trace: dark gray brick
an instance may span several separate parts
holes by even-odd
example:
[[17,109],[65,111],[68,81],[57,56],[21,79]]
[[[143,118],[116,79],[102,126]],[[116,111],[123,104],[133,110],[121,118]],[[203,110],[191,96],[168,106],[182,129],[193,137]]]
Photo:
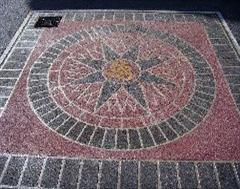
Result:
[[104,139],[104,144],[103,146],[108,149],[111,149],[115,147],[115,140],[116,130],[114,129],[108,129],[106,133],[105,140]]
[[88,144],[90,140],[90,138],[95,128],[92,126],[87,125],[83,131],[83,132],[78,140],[80,143]]
[[146,13],[145,16],[145,20],[148,21],[153,21],[154,19],[154,14],[152,13]]
[[194,96],[195,94],[197,97],[207,101],[212,101],[214,97],[215,96],[213,96],[206,94],[198,92],[195,92]]
[[117,188],[118,178],[118,169],[119,163],[116,161],[103,161],[102,164],[102,171],[100,183],[100,188]]
[[42,118],[43,119],[45,123],[49,123],[50,121],[54,119],[63,112],[60,108],[58,108],[44,115]]
[[147,189],[147,188],[152,189],[157,188],[158,182],[157,163],[156,165],[156,163],[146,162],[141,162],[141,167],[140,165],[141,174],[140,172],[141,178],[141,187]]
[[218,179],[219,177],[220,184],[222,188],[226,188],[231,189],[238,188],[236,177],[235,177],[233,168],[231,164],[229,163],[216,163],[216,166],[218,174]]
[[[43,73],[42,75],[42,73],[40,74],[31,74],[31,80],[47,80],[47,74]],[[46,69],[36,69],[39,70],[39,72],[38,73],[42,72],[40,70],[44,70]],[[32,70],[36,70],[35,68]]]
[[5,156],[0,156],[0,175],[1,175],[5,165],[8,158]]
[[39,36],[33,35],[22,35],[19,40],[22,41],[26,41],[33,42],[37,41]]
[[42,99],[35,102],[33,102],[33,105],[35,109],[36,109],[42,106],[53,102],[53,100],[52,99],[48,97],[49,98]]
[[31,95],[35,93],[37,93],[41,91],[45,91],[49,89],[48,88],[47,85],[41,85],[43,86],[39,86],[35,87],[37,86],[30,88],[29,89],[29,94]]
[[60,159],[48,159],[46,163],[46,165],[43,174],[41,185],[41,187],[50,188],[56,188],[57,186],[60,172],[62,163],[62,160]]
[[191,103],[198,105],[196,106],[202,107],[206,109],[209,109],[211,105],[211,102],[203,100],[204,99],[198,98],[195,96],[193,96],[192,100],[191,98]]
[[25,48],[25,47],[32,48],[37,44],[35,42],[25,41],[19,41],[16,45],[16,47],[20,47]]
[[107,11],[109,12],[105,12],[105,20],[113,20],[114,12],[113,12]]
[[70,13],[66,13],[64,17],[64,20],[68,20],[69,22],[69,20],[73,21],[73,20],[75,13],[68,12]]
[[135,13],[135,21],[143,21],[144,19],[143,14],[141,13]]
[[98,147],[101,147],[102,143],[105,130],[106,129],[98,128],[97,128],[91,141],[91,144]]
[[30,95],[31,102],[32,100],[33,102],[41,99],[48,98],[50,95],[48,91],[44,91],[34,94]]
[[86,161],[88,160],[84,161],[84,162],[81,174],[80,187],[78,188],[89,188],[94,189],[92,188],[97,188],[98,176],[99,166],[99,162],[97,161]]
[[16,71],[4,70],[0,70],[0,78],[18,78],[18,77],[21,72],[22,71]]
[[8,98],[0,98],[0,107],[4,107],[7,102]]
[[137,161],[123,161],[121,167],[121,188],[132,188],[130,189],[138,188],[138,165]]
[[166,122],[164,122],[159,125],[159,126],[164,134],[167,138],[167,139],[172,140],[176,138],[177,136],[177,135],[169,126]]
[[71,130],[68,134],[67,137],[72,138],[70,139],[76,140],[77,138],[80,134],[86,124],[81,122],[78,122]]
[[95,20],[103,20],[104,14],[105,13],[95,13],[94,21]]
[[150,134],[147,129],[148,128],[141,128],[143,129],[139,129],[140,134],[142,141],[144,147],[149,147],[154,145],[154,142]]
[[124,19],[124,13],[122,12],[116,12],[115,15],[115,20],[118,21],[123,21]]
[[23,168],[26,157],[21,157],[13,156],[11,158],[6,171],[3,177],[1,184],[5,185],[16,186],[18,183],[19,179],[21,175],[21,172]]
[[132,149],[136,149],[141,148],[141,145],[139,137],[137,130],[133,129],[130,129],[128,130],[129,134],[129,138],[130,148]]
[[122,149],[127,149],[128,147],[127,135],[127,131],[125,130],[118,130],[117,135],[117,148]]
[[183,188],[187,188],[185,189],[190,188],[188,189],[197,188],[198,186],[198,184],[196,172],[195,168],[194,163],[188,162],[179,162],[179,175],[181,182],[182,189]]
[[9,96],[12,90],[12,88],[10,88],[0,87],[0,96]]
[[93,13],[86,13],[84,19],[84,21],[92,21],[94,18],[95,14]]
[[193,123],[197,123],[201,122],[202,118],[199,114],[196,113],[189,109],[185,108],[181,111],[182,114],[186,116],[189,120],[195,122]]
[[75,21],[83,21],[84,15],[84,13],[76,13],[75,16]]
[[60,188],[63,189],[73,189],[77,188],[78,179],[79,175],[79,170],[81,165],[81,161],[77,160],[73,160],[69,159],[70,160],[66,160],[62,175],[62,178],[60,182]]
[[73,128],[74,124],[78,121],[77,120],[71,117],[70,119],[69,119],[62,125],[57,129],[57,132],[63,135],[65,135],[69,130],[69,128],[70,130],[72,126]]
[[125,20],[128,21],[132,21],[133,19],[133,13],[125,13]]
[[167,121],[170,126],[180,135],[182,135],[187,132],[187,130],[173,118],[171,118]]
[[14,62],[8,61],[4,64],[3,69],[21,69],[25,66],[25,62]]
[[46,105],[42,107],[40,107],[40,108],[36,110],[40,116],[41,115],[42,115],[47,113],[53,110],[57,107],[55,103],[51,103]]
[[156,144],[160,144],[166,142],[166,139],[161,132],[157,126],[153,126],[149,128],[151,129],[150,130],[153,136],[156,143]]
[[195,90],[205,93],[210,95],[214,95],[215,91],[215,89],[210,87],[198,86],[196,86]]
[[190,130],[196,126],[195,124],[184,116],[180,114],[178,114],[175,116],[175,120],[176,118],[180,124],[181,124],[185,127]]
[[218,188],[216,177],[216,176],[214,172],[214,168],[212,163],[209,163],[205,162],[203,163],[197,163],[198,173],[199,174],[200,186],[203,188],[209,188],[214,189]]
[[16,82],[17,79],[0,79],[0,86],[14,86]]
[[161,188],[164,189],[171,189],[178,188],[177,174],[176,165],[176,164],[172,162],[160,162],[159,164],[160,178]]
[[235,163],[236,172],[239,179],[240,179],[240,163]]
[[205,109],[201,107],[196,105],[197,104],[190,103],[185,107],[189,109],[190,109],[195,112],[202,116],[205,116],[207,114],[207,110],[205,110]]
[[43,164],[43,159],[41,158],[30,157],[28,161],[27,166],[23,175],[22,182],[21,181],[21,186],[36,187],[38,184],[38,180],[41,173],[42,168]]
[[25,62],[26,61],[31,51],[30,49],[23,48],[21,49],[17,49],[13,50],[13,51],[9,58],[8,57],[8,61],[9,61]]

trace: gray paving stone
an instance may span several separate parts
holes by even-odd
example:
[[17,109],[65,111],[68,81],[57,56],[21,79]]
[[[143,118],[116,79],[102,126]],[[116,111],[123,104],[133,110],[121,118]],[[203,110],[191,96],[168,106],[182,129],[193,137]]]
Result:
[[31,35],[22,35],[19,40],[21,41],[34,42],[38,40],[39,36]]
[[39,115],[42,115],[47,113],[55,109],[57,108],[55,107],[57,107],[55,103],[50,103],[48,104],[43,106],[38,109],[35,110],[37,111]]
[[139,129],[140,134],[142,141],[144,147],[149,147],[154,145],[153,139],[152,138],[150,134],[147,129],[148,128],[141,128],[143,129]]
[[206,101],[212,101],[214,97],[215,96],[213,96],[203,93],[197,91],[197,93],[196,91],[194,95],[196,95],[196,97],[200,98]]
[[54,159],[48,158],[50,159],[47,159],[46,165],[44,170],[41,185],[41,187],[48,188],[56,188],[57,186],[60,173],[62,163],[62,159]]
[[73,21],[73,19],[75,15],[75,13],[69,12],[65,14],[64,19],[65,20],[67,20],[70,21],[68,20]]
[[225,76],[230,84],[240,84],[240,76],[238,75],[233,75],[229,76]]
[[54,110],[49,113],[45,114],[47,115],[42,116],[42,120],[43,119],[45,123],[49,123],[50,121],[54,119],[63,112],[60,108],[58,108]]
[[79,176],[79,172],[81,164],[80,165],[81,161],[79,160],[74,160],[68,159],[70,160],[66,160],[62,175],[62,177],[60,183],[60,188],[63,189],[73,189],[77,188],[78,180]]
[[18,78],[19,74],[21,73],[21,71],[17,71],[7,70],[0,70],[0,78]]
[[76,119],[71,117],[70,119],[69,119],[57,129],[57,132],[63,135],[65,135],[74,125],[75,123],[76,125],[77,120]]
[[22,157],[12,156],[9,163],[5,173],[2,179],[1,184],[5,185],[16,186],[18,183],[19,179],[21,175],[21,172],[23,168],[26,158],[27,157]]
[[23,49],[17,49],[13,50],[13,51],[9,58],[8,57],[8,61],[23,62],[25,62],[30,54],[31,50],[32,49],[21,48]]
[[146,13],[145,16],[145,20],[148,21],[153,21],[154,19],[154,14],[152,13]]
[[118,130],[117,133],[117,148],[120,149],[127,149],[128,147],[127,132],[126,130]]
[[240,163],[236,163],[234,164],[235,166],[237,175],[240,180]]
[[143,14],[141,13],[135,13],[135,21],[143,21],[144,19]]
[[94,130],[94,127],[92,126],[87,125],[83,131],[83,132],[79,138],[78,141],[81,143],[88,144],[90,140],[90,138]]
[[93,13],[86,13],[84,19],[84,21],[92,21],[94,18],[95,14]]
[[95,20],[103,20],[104,14],[105,13],[95,13],[94,21]]
[[12,88],[10,88],[0,87],[0,96],[9,96],[12,90]]
[[172,162],[160,162],[159,164],[160,178],[161,188],[164,189],[171,189],[178,188],[177,174],[176,165],[176,164]]
[[193,96],[192,100],[191,98],[191,103],[198,105],[196,106],[202,107],[206,109],[209,109],[211,105],[211,102],[203,100],[204,99],[198,98],[196,97],[198,96]]
[[172,140],[176,138],[177,136],[177,135],[169,126],[166,122],[164,122],[159,125],[159,126],[162,131],[167,138],[168,140]]
[[116,21],[123,21],[124,19],[124,13],[118,12],[116,12],[114,17]]
[[85,160],[87,161],[84,161],[83,167],[81,172],[81,176],[79,188],[90,188],[92,189],[97,188],[98,179],[99,163],[98,161],[91,161]]
[[105,131],[105,129],[99,128],[97,128],[92,139],[90,144],[95,145],[93,146],[101,147]]
[[4,64],[3,69],[21,69],[25,66],[25,62],[19,62],[21,61],[18,62],[14,62],[8,61]]
[[108,11],[109,12],[105,12],[105,20],[113,20],[114,12]]
[[16,47],[20,47],[24,48],[28,47],[26,48],[32,48],[37,44],[35,42],[23,41],[19,41],[18,43],[17,41]]
[[106,133],[106,134],[103,146],[105,147],[103,148],[111,149],[115,147],[115,137],[116,133],[115,129],[108,129]]
[[77,138],[80,134],[86,124],[81,122],[78,122],[71,130],[67,135],[68,137],[74,140],[78,139]]
[[[190,103],[185,107],[188,109],[190,109],[195,112],[201,116],[205,116],[206,115],[208,111],[205,109],[201,107],[196,105],[197,104]],[[191,100],[191,102],[195,102],[193,101]]]
[[179,122],[185,127],[190,130],[194,128],[196,125],[192,122],[182,115],[181,114],[177,114],[175,117],[176,120],[177,118],[178,122]]
[[40,158],[30,157],[28,161],[26,169],[25,169],[21,183],[21,186],[33,187],[37,187],[38,185],[38,180],[40,176],[43,164],[43,158]]
[[171,118],[167,121],[170,126],[180,135],[182,135],[187,132],[187,130],[173,118]]
[[198,172],[199,176],[200,184],[201,188],[210,188],[214,189],[218,188],[216,176],[214,172],[214,168],[212,163],[208,163],[207,162],[203,163],[197,163]]
[[7,102],[8,98],[0,97],[0,107],[4,107]]
[[44,98],[48,98],[50,96],[49,91],[41,91],[41,92],[33,94],[29,96],[31,100],[32,102],[33,100],[33,102]]
[[130,129],[128,130],[129,136],[130,149],[137,149],[141,148],[141,144],[138,133],[136,129]]
[[1,175],[5,165],[8,158],[7,156],[0,156],[0,175]]
[[74,21],[83,21],[84,17],[84,13],[76,13],[74,19]]
[[8,86],[6,87],[10,86],[14,86],[17,80],[18,79],[1,79],[0,77],[0,86]]
[[186,116],[189,120],[194,122],[195,123],[200,123],[201,122],[203,118],[198,114],[194,112],[190,109],[184,108],[181,112],[182,114]]
[[43,85],[41,86],[37,86],[30,88],[29,89],[29,94],[31,95],[35,93],[37,93],[41,91],[45,91],[49,89],[48,88],[47,85]]
[[166,142],[166,139],[157,126],[154,126],[150,127],[150,130],[153,136],[156,143],[156,144],[160,144]]
[[125,13],[125,20],[128,21],[133,21],[133,13]]
[[198,188],[198,184],[196,172],[195,168],[194,163],[181,162],[179,162],[179,175],[181,182],[181,187],[184,188],[189,189],[187,188],[191,189],[194,188]]
[[102,189],[109,188],[117,188],[118,178],[118,170],[119,162],[115,161],[103,161],[102,164],[102,171],[100,183],[100,188],[104,188]]
[[138,188],[138,162],[136,161],[123,161],[121,167],[121,188],[132,188],[130,189]]
[[[42,71],[38,72],[39,73],[41,74],[31,74],[31,78],[29,79],[34,80],[40,80],[47,81],[47,74],[43,73],[44,74],[40,73]],[[38,70],[40,70],[39,68]]]
[[145,189],[149,188],[150,189],[158,188],[158,178],[157,165],[156,163],[148,162],[141,162],[140,171],[141,178],[140,179],[141,187]]
[[227,189],[233,188],[231,189],[235,188],[238,188],[238,186],[236,178],[234,174],[234,171],[232,165],[229,163],[216,163],[216,169],[217,167],[219,181],[222,188],[229,188]]
[[52,99],[48,97],[49,98],[46,98],[33,102],[33,107],[36,109],[42,106],[53,102],[53,100]]

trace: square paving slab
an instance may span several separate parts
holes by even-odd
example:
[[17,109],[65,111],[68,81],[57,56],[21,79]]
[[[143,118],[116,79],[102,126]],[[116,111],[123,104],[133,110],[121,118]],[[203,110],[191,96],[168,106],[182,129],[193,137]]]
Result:
[[57,188],[222,188],[240,188],[239,176],[240,172],[240,73],[239,47],[219,12],[126,11],[92,11],[72,11],[32,12],[26,19],[12,41],[9,47],[0,59],[0,170],[0,187],[24,188],[28,187]]

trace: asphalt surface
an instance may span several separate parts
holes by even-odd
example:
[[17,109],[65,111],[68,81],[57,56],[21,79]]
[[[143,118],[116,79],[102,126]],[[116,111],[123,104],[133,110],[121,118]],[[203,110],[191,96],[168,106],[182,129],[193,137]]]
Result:
[[160,0],[156,1],[157,0],[110,0],[92,0],[91,2],[88,0],[26,0],[1,0],[0,5],[0,13],[1,17],[0,22],[0,53],[1,55],[30,10],[50,10],[73,9],[131,9],[164,10],[190,10],[217,11],[221,11],[231,30],[239,44],[240,41],[240,1],[232,1],[220,0],[210,1],[206,0],[198,1],[187,0],[183,1],[175,0],[164,1]]

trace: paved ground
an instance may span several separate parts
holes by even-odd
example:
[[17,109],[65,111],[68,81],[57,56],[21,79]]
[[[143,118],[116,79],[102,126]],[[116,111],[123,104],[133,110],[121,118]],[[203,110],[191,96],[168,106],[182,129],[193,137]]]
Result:
[[[0,140],[0,188],[240,188],[240,167],[239,128],[240,122],[239,57],[227,27],[218,13],[198,13],[143,11],[79,11],[61,12],[33,13],[19,31],[19,35],[7,57],[1,62],[0,79],[0,123],[1,127]],[[47,29],[33,27],[39,16],[51,16],[63,16],[58,27]],[[27,4],[33,9],[45,9],[46,2],[31,1]],[[64,2],[57,4],[53,1],[47,6],[51,9],[61,9]],[[214,3],[207,6],[203,2],[201,7],[208,10],[214,8]],[[65,3],[64,8],[73,8],[71,4]],[[113,6],[125,8],[125,4],[117,4]],[[26,15],[28,7],[19,14]],[[148,6],[144,2],[135,7]],[[232,31],[239,26],[233,24]],[[232,18],[230,24],[238,21]],[[84,3],[76,6],[88,6]],[[105,6],[106,2],[99,7]],[[231,14],[236,15],[233,10]]]

